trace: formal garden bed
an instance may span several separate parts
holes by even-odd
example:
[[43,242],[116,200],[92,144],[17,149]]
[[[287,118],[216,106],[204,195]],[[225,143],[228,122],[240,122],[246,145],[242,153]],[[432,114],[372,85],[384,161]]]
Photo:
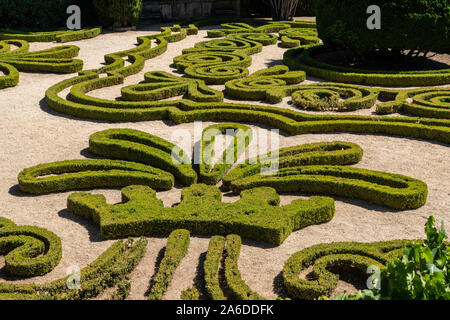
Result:
[[[5,129],[0,188],[0,299],[180,299],[249,300],[272,299],[444,298],[430,288],[407,296],[407,285],[399,281],[395,290],[389,287],[389,278],[401,269],[399,257],[420,264],[411,252],[439,248],[430,261],[443,270],[446,240],[431,217],[448,225],[450,174],[448,167],[450,135],[450,61],[445,43],[422,41],[432,47],[423,51],[440,52],[434,63],[406,54],[404,65],[368,62],[368,55],[337,47],[330,39],[343,42],[338,26],[326,27],[332,13],[324,9],[316,26],[314,19],[286,21],[252,20],[166,24],[131,31],[102,33],[101,28],[88,28],[78,31],[30,32],[0,31],[0,121]],[[380,267],[382,290],[358,291],[368,276],[367,268]],[[272,152],[263,149],[265,135],[279,141]],[[344,21],[349,17],[339,10],[334,13]],[[197,148],[202,150],[200,163],[195,162]],[[79,279],[65,271],[79,269]],[[391,53],[383,52],[383,61]]]

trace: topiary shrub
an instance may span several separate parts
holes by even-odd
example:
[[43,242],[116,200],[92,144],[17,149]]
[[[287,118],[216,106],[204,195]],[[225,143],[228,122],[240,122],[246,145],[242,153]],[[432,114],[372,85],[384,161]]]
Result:
[[[450,52],[450,0],[362,0],[358,1],[348,0],[317,0],[316,13],[319,36],[326,45],[350,49],[360,53],[376,49],[390,49],[394,51],[409,50],[417,50],[421,52]],[[381,30],[370,30],[366,27],[369,16],[366,12],[370,5],[378,5],[381,10]]]
[[96,9],[100,21],[102,25],[107,26],[112,26],[115,28],[135,26],[138,22],[142,11],[142,0],[93,0],[93,3]]

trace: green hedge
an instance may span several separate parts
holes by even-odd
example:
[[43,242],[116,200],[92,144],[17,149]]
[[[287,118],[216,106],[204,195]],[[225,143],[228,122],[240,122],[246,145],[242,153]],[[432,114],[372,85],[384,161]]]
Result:
[[335,66],[316,60],[313,56],[318,54],[327,52],[334,49],[328,48],[321,44],[315,44],[289,50],[284,55],[284,64],[293,70],[304,70],[308,75],[336,82],[353,83],[368,85],[395,86],[430,86],[450,84],[450,69],[419,71],[380,71],[364,70]]
[[224,97],[222,92],[209,88],[203,80],[198,80],[178,77],[166,72],[158,71],[145,73],[145,83],[127,86],[121,89],[122,97],[124,100],[131,101],[155,101],[174,97],[186,94],[187,93],[189,99],[200,102],[219,102],[223,101]]
[[78,30],[63,30],[40,32],[27,32],[14,30],[4,29],[0,29],[0,40],[24,40],[28,42],[51,42],[55,41],[61,43],[81,40],[86,39],[93,38],[99,35],[103,31],[99,26],[94,28],[89,28]]
[[[29,42],[22,40],[4,40],[0,42],[0,71],[6,75],[0,76],[0,89],[17,85],[19,81],[19,71],[43,72],[64,73],[73,73],[81,70],[84,63],[80,60],[71,58],[78,56],[79,48],[75,46],[61,46],[39,51],[29,52]],[[17,46],[17,49],[11,51],[11,45]]]
[[51,271],[60,262],[62,255],[62,247],[60,238],[52,232],[42,228],[31,226],[17,226],[10,220],[0,217],[0,255],[5,255],[5,261],[6,271],[11,275],[21,277],[28,277],[41,276]]
[[[252,131],[250,127],[244,125],[233,123],[222,123],[220,124],[212,125],[204,129],[202,134],[201,149],[202,154],[201,162],[199,166],[199,178],[202,183],[213,185],[217,184],[238,160],[239,158],[245,151],[252,139]],[[226,149],[213,167],[213,161],[215,141],[216,136],[220,134],[224,135],[230,133],[230,129],[234,135],[233,141]],[[214,134],[211,136],[207,136],[207,134]]]
[[263,186],[274,188],[278,193],[295,192],[341,196],[353,199],[359,199],[398,210],[406,210],[419,208],[425,204],[428,192],[426,184],[419,180],[396,174],[350,167],[334,166],[307,166],[305,167],[287,167],[271,173],[267,172],[263,174],[259,173],[245,178],[232,181],[229,187],[235,192]]
[[[388,114],[396,112],[399,112],[415,116],[448,119],[450,119],[450,89],[444,87],[442,88],[425,88],[408,90],[395,93],[387,92],[383,95],[390,95],[391,101],[383,103],[377,105],[376,112],[379,114]],[[411,98],[411,102],[407,101]]]
[[[175,145],[161,138],[141,131],[130,129],[108,129],[91,135],[89,141],[89,150],[95,154],[111,158],[132,161],[141,163],[155,167],[171,173],[184,184],[190,185],[197,182],[197,175],[191,166],[187,154]],[[179,155],[177,157],[173,156],[175,154]]]
[[234,299],[239,300],[265,300],[260,295],[252,290],[245,282],[242,278],[239,271],[238,262],[241,246],[241,238],[237,235],[230,234],[226,238],[225,252],[224,269],[224,276],[227,287]]
[[130,186],[122,189],[122,203],[114,205],[107,204],[104,195],[94,195],[87,193],[74,193],[68,197],[67,208],[72,213],[94,222],[99,225],[102,237],[106,239],[146,235],[169,235],[174,229],[184,228],[197,235],[226,235],[232,233],[238,234],[245,238],[279,245],[289,236],[292,231],[314,224],[323,223],[332,219],[334,215],[334,202],[332,198],[312,197],[308,200],[298,200],[289,205],[279,207],[279,197],[273,188],[259,188],[242,191],[240,201],[232,203],[221,203],[222,194],[217,187],[198,184],[183,189],[181,203],[175,207],[164,208],[161,200],[157,200],[155,191],[145,186]]
[[272,103],[277,103],[281,102],[283,98],[302,88],[302,86],[298,84],[306,79],[306,74],[302,71],[289,71],[289,68],[285,66],[276,66],[258,71],[245,78],[228,81],[225,85],[225,93],[232,97],[244,100],[266,100]]
[[210,299],[215,300],[225,300],[227,299],[222,290],[220,286],[219,273],[226,242],[225,238],[221,236],[213,236],[210,240],[208,249],[204,263],[203,268],[204,273],[205,287]]
[[230,80],[242,78],[248,75],[247,67],[251,65],[251,55],[262,51],[263,46],[274,44],[277,42],[277,38],[272,34],[252,33],[243,33],[241,34],[230,34],[224,39],[217,39],[196,43],[194,48],[184,50],[182,55],[174,58],[174,64],[178,70],[184,73],[187,77],[204,80],[207,84],[224,84]]
[[188,251],[190,240],[190,232],[187,230],[175,230],[170,233],[165,250],[163,259],[162,259],[157,272],[152,280],[150,291],[148,298],[150,300],[161,300],[169,285],[176,269]]
[[223,179],[223,188],[229,191],[233,182],[242,179],[261,173],[265,167],[270,169],[270,165],[275,161],[279,169],[300,166],[323,165],[348,165],[357,163],[362,159],[363,151],[359,145],[353,143],[336,141],[338,142],[326,142],[306,144],[275,150],[270,154],[261,155],[255,158],[247,159],[244,163],[240,164],[226,175]]
[[93,0],[92,2],[95,8],[101,23],[104,26],[123,27],[136,26],[140,18],[142,11],[142,0]]
[[327,83],[320,83],[303,86],[292,93],[292,100],[293,104],[303,109],[319,111],[354,111],[360,109],[368,109],[375,105],[376,102],[379,95],[379,90],[366,87],[343,84]]
[[135,184],[147,185],[158,190],[169,190],[173,188],[174,182],[174,178],[170,173],[142,164],[124,161],[97,159],[85,159],[81,160],[62,161],[51,163],[43,164],[25,169],[19,173],[18,177],[19,187],[24,192],[35,194],[42,194],[72,190],[112,187],[122,187]]
[[281,46],[287,48],[300,47],[298,46],[319,43],[321,41],[315,28],[291,28],[289,29],[281,30],[279,33],[281,42]]
[[72,290],[67,288],[67,283],[70,276],[44,284],[26,284],[0,283],[0,300],[80,300],[89,299],[97,296],[109,287],[113,287],[124,280],[133,270],[142,258],[146,251],[147,242],[146,238],[135,241],[131,240],[125,241],[118,241],[114,243],[92,263],[81,270],[81,277],[80,281],[81,287],[79,290]]
[[[340,242],[316,245],[302,250],[294,254],[285,262],[283,270],[283,280],[290,297],[298,299],[316,299],[322,296],[329,296],[336,289],[339,278],[339,272],[349,271],[364,278],[368,277],[366,272],[368,267],[372,265],[382,267],[388,262],[398,257],[403,249],[410,241],[404,240],[396,240],[392,241],[368,243],[346,242]],[[310,281],[300,277],[300,272],[310,267],[313,267]]]

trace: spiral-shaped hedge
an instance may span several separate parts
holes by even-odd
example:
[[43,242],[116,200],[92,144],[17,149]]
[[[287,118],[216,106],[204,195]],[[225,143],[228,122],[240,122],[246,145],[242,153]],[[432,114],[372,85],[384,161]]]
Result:
[[289,71],[289,68],[285,66],[274,66],[254,73],[248,77],[241,79],[231,80],[225,84],[225,93],[236,98],[248,100],[266,100],[272,103],[280,103],[284,97],[289,95],[302,86],[296,85],[305,80],[306,76],[303,71]]
[[0,217],[0,255],[5,255],[5,261],[6,271],[11,275],[22,277],[31,277],[44,275],[52,270],[60,262],[62,255],[62,248],[60,238],[52,232],[45,229],[33,226],[17,226],[15,223],[8,219]]
[[281,46],[289,48],[297,47],[301,45],[306,45],[311,44],[320,43],[320,39],[318,36],[317,30],[312,28],[291,28],[285,29],[280,31],[279,33],[281,40]]
[[328,111],[354,111],[360,109],[365,109],[370,108],[375,105],[379,94],[378,90],[367,87],[330,83],[320,83],[318,84],[306,85],[296,90],[292,95],[292,100],[293,104],[305,110]]
[[263,46],[273,44],[277,41],[276,36],[271,34],[249,33],[230,35],[223,39],[218,39],[197,43],[194,48],[183,50],[183,55],[174,58],[174,63],[177,69],[185,73],[187,77],[204,80],[208,84],[223,84],[230,80],[246,77],[249,74],[247,68],[251,63],[251,59],[249,55],[261,52]]

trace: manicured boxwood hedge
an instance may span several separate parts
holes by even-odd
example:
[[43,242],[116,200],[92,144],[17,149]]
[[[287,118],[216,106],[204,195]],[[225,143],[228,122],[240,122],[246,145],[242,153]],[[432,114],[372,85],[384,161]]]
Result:
[[81,275],[80,282],[81,288],[77,290],[68,289],[67,284],[70,276],[44,284],[26,284],[0,283],[0,300],[82,300],[92,298],[97,296],[107,288],[115,286],[126,278],[139,262],[145,253],[147,244],[147,240],[145,238],[135,241],[131,240],[125,241],[120,240],[114,243],[92,263],[81,270]]
[[[78,56],[79,48],[75,46],[61,46],[39,51],[29,52],[29,43],[23,40],[5,40],[0,42],[0,89],[17,85],[19,81],[19,71],[43,72],[64,73],[73,73],[81,70],[84,63],[80,60],[71,58]],[[11,45],[19,47],[11,51]]]
[[277,103],[281,102],[283,98],[290,95],[297,90],[303,88],[299,83],[305,80],[306,74],[302,71],[289,71],[289,68],[285,66],[276,66],[258,71],[246,78],[228,81],[225,85],[225,93],[232,97],[244,100],[266,100],[272,103]]
[[[337,286],[340,272],[350,271],[356,275],[361,275],[365,280],[368,276],[366,272],[369,266],[377,266],[382,267],[388,262],[398,257],[403,249],[410,241],[404,240],[395,240],[393,241],[368,243],[346,242],[340,242],[316,245],[302,250],[294,254],[285,262],[283,270],[283,280],[290,297],[297,299],[316,299],[322,296],[329,296]],[[300,276],[301,271],[305,270],[309,267],[313,267],[310,281]]]
[[234,299],[239,300],[265,300],[260,295],[252,290],[245,282],[242,278],[238,266],[238,261],[240,253],[241,245],[241,238],[237,235],[230,234],[226,238],[225,252],[224,271],[224,276],[227,287]]
[[450,84],[450,69],[433,70],[423,71],[376,71],[356,69],[334,66],[314,59],[314,55],[327,52],[335,49],[330,49],[321,44],[313,44],[289,50],[284,54],[284,64],[293,70],[304,70],[308,75],[331,81],[349,83],[368,85],[395,86],[430,86]]
[[51,271],[60,262],[62,255],[62,247],[60,238],[52,232],[45,229],[33,226],[18,226],[10,220],[0,217],[0,255],[5,255],[5,261],[6,271],[11,275],[21,277],[28,277],[41,276]]
[[203,102],[219,102],[223,101],[224,97],[222,92],[209,88],[203,80],[199,80],[179,77],[173,75],[166,72],[158,71],[145,73],[145,83],[127,86],[121,89],[122,97],[124,100],[131,101],[155,101],[174,97],[186,94],[187,93],[188,98],[194,101]]
[[352,199],[359,199],[398,210],[406,210],[419,208],[425,204],[428,192],[426,184],[422,181],[401,175],[350,167],[334,166],[303,166],[301,167],[288,167],[264,174],[259,173],[245,178],[232,181],[229,187],[235,192],[265,186],[274,188],[278,193],[297,192],[341,196]]
[[94,28],[89,28],[78,30],[62,30],[42,32],[27,32],[4,29],[0,29],[0,40],[24,40],[28,42],[51,42],[55,41],[61,43],[75,41],[86,39],[93,38],[99,35],[103,31],[99,26]]
[[[217,184],[238,160],[240,156],[244,153],[246,149],[253,137],[251,128],[244,125],[233,123],[222,123],[220,124],[212,125],[204,129],[202,135],[201,148],[202,146],[202,158],[198,169],[199,173],[199,178],[202,183],[213,185]],[[216,164],[213,165],[213,161],[216,135],[234,134],[233,140],[223,153]]]
[[243,33],[241,34],[230,34],[224,39],[217,39],[196,43],[194,48],[188,49],[184,49],[182,55],[174,58],[174,64],[178,70],[184,73],[187,77],[204,80],[207,84],[224,84],[228,81],[245,77],[249,74],[247,68],[251,63],[250,55],[261,52],[263,47],[277,42],[277,37],[271,34],[253,33]]
[[153,235],[169,235],[173,230],[181,228],[189,230],[192,234],[201,235],[225,235],[234,233],[246,238],[278,245],[282,243],[293,230],[297,230],[313,224],[323,223],[332,219],[334,215],[334,200],[330,198],[318,197],[312,197],[307,200],[298,200],[289,205],[279,207],[279,197],[273,188],[258,188],[242,191],[240,200],[233,203],[221,203],[222,194],[217,187],[198,184],[183,189],[181,203],[175,207],[164,208],[161,200],[157,200],[155,191],[145,186],[130,186],[122,189],[122,203],[114,205],[107,204],[104,196],[85,193],[75,193],[69,196],[67,204],[68,210],[72,213],[94,222],[99,225],[101,234],[104,239],[121,238],[130,236]]
[[148,298],[150,300],[161,300],[169,285],[176,269],[188,251],[190,240],[190,232],[187,230],[176,230],[171,233],[168,239],[163,259],[162,259],[157,272],[152,280],[152,284],[150,290]]
[[220,269],[222,262],[225,245],[226,241],[224,237],[220,236],[213,236],[210,240],[208,249],[204,263],[203,267],[205,284],[205,288],[207,292],[210,299],[215,300],[225,300],[227,299],[222,290],[220,285],[219,274]]
[[[192,168],[187,154],[175,145],[161,138],[141,131],[130,129],[108,129],[91,135],[89,141],[89,150],[95,154],[111,158],[137,162],[152,166],[171,173],[183,183],[189,185],[197,182],[197,174]],[[176,153],[180,158],[172,156]]]
[[298,47],[302,45],[314,44],[315,43],[320,43],[321,40],[319,38],[316,29],[308,28],[292,28],[288,29],[282,30],[279,33],[282,47],[289,48]]
[[338,142],[326,142],[306,144],[275,150],[269,154],[261,155],[255,158],[247,159],[244,163],[240,164],[232,170],[222,179],[224,190],[229,190],[233,181],[246,178],[261,173],[264,166],[269,168],[275,161],[279,169],[300,166],[323,165],[347,165],[357,163],[362,159],[363,151],[359,145],[353,143],[336,141]]
[[41,194],[73,190],[110,187],[122,187],[134,184],[138,184],[147,185],[158,190],[169,190],[173,188],[174,182],[174,177],[168,172],[146,165],[134,162],[100,159],[85,159],[83,160],[72,160],[43,164],[25,169],[19,173],[18,180],[20,189],[24,192],[35,194]]

